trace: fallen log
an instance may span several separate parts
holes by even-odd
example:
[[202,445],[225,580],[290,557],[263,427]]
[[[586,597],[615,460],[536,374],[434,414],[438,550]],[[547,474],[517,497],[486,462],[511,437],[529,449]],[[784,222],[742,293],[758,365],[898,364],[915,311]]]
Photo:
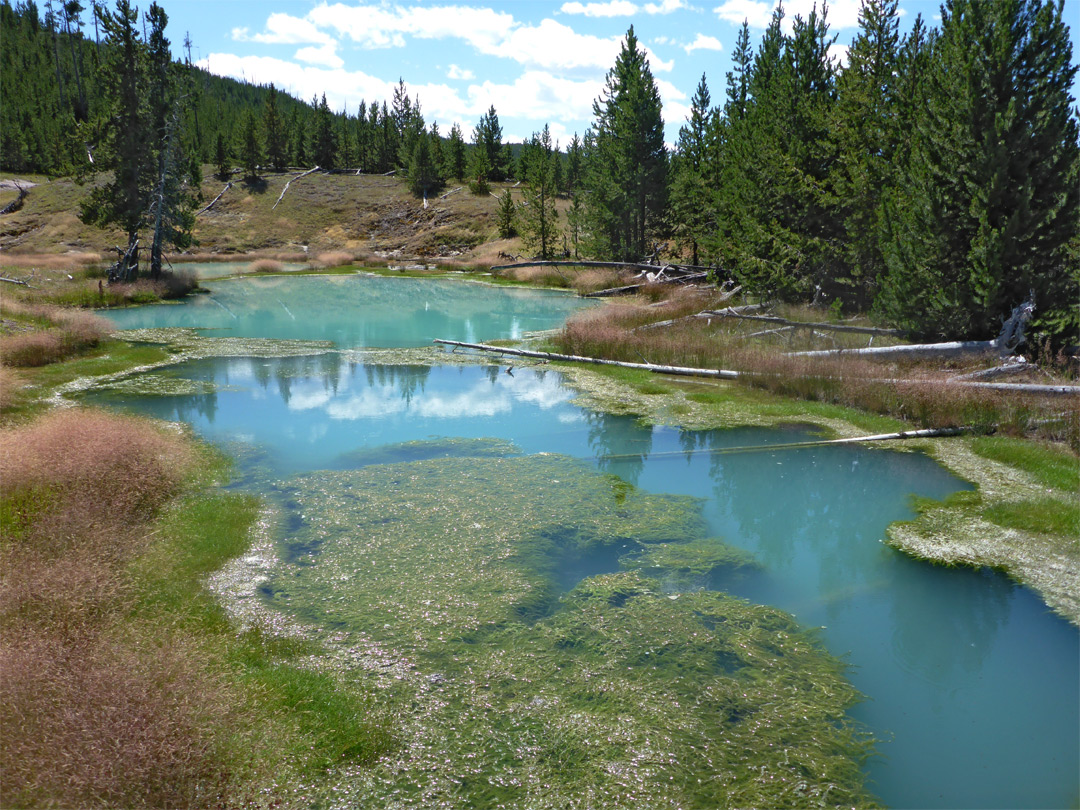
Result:
[[[596,261],[588,260],[534,260],[505,265],[492,266],[491,270],[502,270],[538,266],[556,266],[600,268],[632,269],[655,272],[661,266],[641,263]],[[669,270],[686,273],[683,267],[679,265],[666,265]],[[701,268],[707,273],[709,268]]]
[[611,297],[622,295],[631,294],[639,290],[647,284],[658,285],[663,284],[686,283],[703,279],[708,275],[706,273],[692,275],[678,276],[671,278],[663,278],[652,281],[601,290],[591,293],[584,294],[582,297],[588,298]]
[[434,343],[495,353],[557,361],[578,362],[601,365],[608,365],[682,376],[695,376],[725,379],[737,379],[741,374],[735,371],[659,365],[647,363],[634,363],[582,356],[534,351],[440,339],[436,339]]
[[930,344],[915,344],[881,347],[804,351],[789,353],[791,357],[833,357],[846,355],[897,358],[930,359],[945,359],[986,354],[999,352],[1001,347],[996,339],[988,341],[960,341]]
[[278,199],[272,207],[272,211],[276,208],[283,198],[292,182],[319,170],[320,166],[315,166],[315,167],[300,174],[288,181],[285,185]]
[[883,329],[871,327],[863,327],[815,322],[808,322],[794,321],[777,316],[757,315],[751,315],[740,312],[733,312],[729,310],[708,312],[708,314],[726,317],[733,317],[741,319],[769,323],[780,324],[791,328],[816,329],[853,333],[889,336],[901,337],[905,334],[898,330]]
[[[763,452],[773,453],[777,451],[856,443],[956,436],[971,432],[971,428],[956,427],[926,429],[832,439],[814,440],[774,444],[709,448],[698,451],[712,455]],[[676,457],[685,458],[685,451],[655,451],[648,454],[650,458]],[[599,457],[604,460],[641,457],[634,454],[605,454]]]
[[18,191],[18,197],[0,210],[0,215],[6,215],[18,211],[22,206],[29,193],[28,188],[17,183],[15,184]]
[[220,193],[203,209],[196,213],[196,217],[211,209],[233,185],[232,181],[229,181]]
[[28,287],[31,287],[31,285],[25,281],[21,280],[8,278],[4,277],[0,277],[0,281],[10,283],[16,284]]
[[950,378],[952,381],[973,380],[985,380],[994,379],[999,377],[1022,373],[1031,370],[1036,367],[1025,361],[1009,363],[964,374],[956,375]]
[[[529,357],[553,361],[577,362],[621,367],[679,376],[691,376],[718,379],[736,379],[752,377],[782,376],[776,373],[753,372],[660,365],[647,363],[632,363],[591,357],[542,352],[441,339],[435,339],[434,343],[507,355]],[[1080,386],[982,382],[933,379],[918,379],[872,378],[861,380],[867,382],[896,385],[948,385],[993,390],[1001,392],[1034,394],[1046,396],[1080,396]],[[843,381],[843,377],[832,378]]]

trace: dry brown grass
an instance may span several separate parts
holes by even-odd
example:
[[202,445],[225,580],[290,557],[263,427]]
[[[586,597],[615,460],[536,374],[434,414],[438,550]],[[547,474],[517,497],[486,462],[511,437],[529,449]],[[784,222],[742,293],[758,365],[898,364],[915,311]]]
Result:
[[177,639],[149,655],[107,637],[93,636],[65,640],[36,634],[10,638],[0,649],[0,716],[3,725],[4,805],[48,807],[206,807],[220,796],[226,780],[215,754],[216,734],[229,707],[214,703],[215,690],[209,690],[197,656]]
[[84,252],[56,254],[27,253],[23,254],[5,252],[0,260],[0,266],[29,270],[64,270],[77,267],[83,267],[102,263],[104,259],[100,253],[90,252]]
[[284,267],[283,263],[276,260],[263,258],[251,262],[248,266],[248,271],[255,273],[270,273],[281,272]]
[[166,433],[143,421],[89,410],[67,410],[47,415],[28,425],[0,431],[0,501],[3,505],[4,542],[0,546],[0,626],[3,630],[0,658],[0,753],[5,767],[0,799],[4,806],[79,807],[201,807],[219,793],[225,778],[217,751],[222,720],[230,715],[229,703],[204,673],[200,654],[178,633],[147,647],[136,626],[126,621],[133,596],[123,570],[148,541],[146,523],[177,490],[194,460],[191,450],[178,434]]
[[312,269],[328,269],[353,263],[353,254],[342,251],[330,251],[318,254],[310,263]]
[[112,331],[111,323],[92,313],[46,305],[5,302],[4,313],[9,317],[14,316],[29,321],[40,328],[30,331],[19,331],[0,337],[0,362],[8,366],[21,367],[40,367],[80,353],[96,346]]
[[1066,443],[1080,450],[1080,407],[1075,398],[1050,397],[1017,392],[1003,392],[946,383],[956,370],[945,363],[888,363],[855,356],[799,357],[786,354],[790,348],[802,348],[800,336],[793,347],[786,337],[781,345],[747,337],[746,327],[726,322],[709,324],[705,319],[683,319],[659,328],[642,328],[653,322],[680,318],[712,307],[707,296],[686,291],[675,293],[662,307],[646,307],[633,303],[620,303],[579,313],[570,320],[555,342],[566,353],[641,363],[743,371],[742,383],[790,397],[850,407],[900,418],[920,427],[968,427]]
[[[37,549],[64,547],[79,527],[98,526],[119,531],[134,521],[146,519],[176,491],[192,460],[191,451],[179,436],[165,433],[140,420],[90,410],[72,409],[51,413],[28,426],[0,431],[0,490],[7,499],[25,504],[10,515],[6,533],[23,538]],[[53,505],[43,517],[32,508],[40,497]]]
[[25,386],[25,382],[16,372],[4,366],[0,365],[0,411],[4,411],[14,406],[20,400],[19,391]]

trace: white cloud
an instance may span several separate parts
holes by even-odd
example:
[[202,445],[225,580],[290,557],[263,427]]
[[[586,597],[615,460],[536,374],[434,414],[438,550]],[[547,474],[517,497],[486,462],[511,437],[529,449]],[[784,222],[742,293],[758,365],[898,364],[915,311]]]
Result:
[[619,39],[580,34],[569,27],[547,18],[536,25],[525,25],[516,21],[511,14],[490,9],[461,6],[407,7],[389,6],[348,6],[339,4],[314,7],[307,17],[315,26],[331,30],[367,48],[404,47],[406,36],[422,39],[459,39],[481,54],[511,59],[527,67],[561,71],[606,70],[613,63],[619,49]]
[[661,3],[646,3],[643,9],[649,15],[668,14],[677,10],[689,8],[689,5],[683,0],[661,0]]
[[487,52],[504,40],[511,29],[518,25],[511,14],[487,8],[474,8],[462,6],[409,7],[374,5],[350,6],[338,3],[318,6],[310,11],[307,17],[314,25],[337,32],[368,48],[399,46],[404,43],[404,35],[427,39],[457,38],[465,41],[482,52]]
[[692,43],[682,46],[686,53],[689,54],[696,50],[721,51],[723,48],[722,43],[714,37],[705,35],[699,32],[696,38]]
[[334,44],[334,39],[309,20],[282,13],[272,13],[267,19],[264,32],[249,36],[247,27],[233,30],[233,38],[267,44],[306,44],[311,43],[325,45]]
[[350,108],[362,99],[391,99],[397,82],[387,82],[359,71],[350,71],[298,64],[294,62],[270,57],[249,56],[243,57],[225,53],[214,53],[197,63],[212,73],[260,84],[274,83],[276,87],[300,99],[308,99],[326,93],[329,105],[335,110],[341,110],[348,104]]
[[629,0],[610,0],[606,2],[591,2],[587,3],[575,2],[565,2],[559,10],[567,14],[581,14],[585,16],[602,18],[634,15],[638,10],[637,5]]
[[[727,0],[713,9],[719,18],[737,25],[745,19],[752,28],[763,29],[768,27],[776,3],[765,0]],[[827,20],[831,31],[858,27],[858,15],[862,0],[833,0],[827,7]],[[784,11],[784,29],[790,33],[794,17],[801,16],[805,21],[815,6],[815,0],[786,0],[783,5]],[[819,14],[822,5],[820,0],[816,1]]]
[[[544,71],[527,71],[510,84],[498,84],[488,81],[468,87],[468,113],[470,118],[478,118],[493,104],[501,116],[551,121],[553,127],[557,120],[592,119],[592,101],[599,96],[603,88],[602,80],[578,80],[556,77]],[[558,136],[553,128],[553,136]],[[565,138],[565,128],[561,132]]]
[[329,44],[317,47],[309,46],[298,50],[294,56],[299,61],[334,69],[343,67],[344,61],[336,54],[336,44]]
[[456,64],[450,64],[447,77],[452,80],[471,80],[475,78],[475,74],[471,70],[459,68]]
[[622,16],[630,16],[640,13],[651,15],[668,14],[680,9],[690,8],[685,0],[662,0],[658,3],[647,3],[642,6],[628,0],[608,0],[608,2],[591,2],[585,3],[574,1],[566,2],[561,6],[560,11],[566,14],[577,14],[597,18],[606,18]]

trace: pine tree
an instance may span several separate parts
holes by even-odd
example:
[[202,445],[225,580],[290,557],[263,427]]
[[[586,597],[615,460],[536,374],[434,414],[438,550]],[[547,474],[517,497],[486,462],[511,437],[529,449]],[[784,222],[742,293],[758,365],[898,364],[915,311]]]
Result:
[[837,274],[837,294],[864,310],[873,300],[884,272],[884,258],[881,249],[883,192],[894,183],[895,155],[899,138],[896,87],[900,69],[897,0],[865,0],[859,14],[860,29],[848,52],[848,65],[839,77],[833,127],[838,143],[838,162],[833,180],[838,206],[838,215],[844,218],[846,235],[843,270]]
[[278,108],[278,94],[275,85],[271,82],[265,105],[263,119],[263,130],[265,134],[266,156],[271,167],[276,171],[282,171],[288,167],[288,138],[285,124]]
[[215,150],[215,162],[217,169],[217,176],[222,180],[227,180],[231,173],[231,156],[224,133],[219,130],[216,137]]
[[500,238],[507,239],[511,238],[517,235],[516,223],[517,217],[516,207],[510,189],[505,189],[503,193],[499,198],[499,204],[496,218],[497,224],[497,228]]
[[[104,99],[106,120],[102,122],[103,143],[99,145],[97,165],[98,170],[113,170],[112,180],[95,188],[81,205],[80,219],[103,228],[115,224],[123,228],[127,236],[129,250],[133,250],[146,215],[154,174],[154,158],[147,109],[143,101],[145,93],[144,44],[139,36],[137,11],[128,0],[118,0],[115,13],[100,7],[100,22],[111,47],[106,50],[102,69],[106,78]],[[120,281],[134,280],[138,266],[121,268]]]
[[496,181],[502,181],[508,176],[508,157],[512,157],[512,153],[504,152],[502,141],[502,129],[495,109],[492,104],[486,114],[482,116],[473,133],[473,142],[476,149],[484,149],[488,174],[486,179]]
[[240,140],[237,151],[242,169],[246,180],[254,181],[259,179],[258,168],[263,159],[263,147],[257,119],[253,111],[249,109],[244,118],[240,134]]
[[567,166],[565,174],[565,181],[563,192],[568,196],[572,196],[580,185],[583,172],[583,148],[581,140],[576,132],[567,148]]
[[558,190],[555,181],[555,162],[558,158],[551,141],[549,126],[545,125],[544,130],[532,136],[527,150],[522,152],[523,180],[527,184],[523,201],[518,210],[518,219],[524,243],[544,260],[551,258],[557,246],[557,239],[559,231],[558,218],[555,201]]
[[407,173],[411,190],[418,196],[425,196],[431,191],[439,187],[441,183],[438,167],[431,150],[431,139],[422,131],[419,136],[412,138],[412,154],[407,167]]
[[455,122],[451,129],[446,154],[446,160],[445,175],[452,178],[463,179],[466,173],[466,150],[461,127]]
[[1076,253],[1080,207],[1080,155],[1077,120],[1070,108],[1070,89],[1076,70],[1061,1],[1019,0],[985,3],[974,0],[950,0],[943,8],[942,27],[928,79],[927,104],[915,132],[912,155],[890,209],[891,236],[886,251],[888,274],[879,307],[900,326],[920,335],[949,338],[989,338],[998,331],[1001,318],[1035,291],[1037,327],[1060,343],[1077,340],[1080,270]]
[[671,210],[675,233],[680,242],[690,246],[692,264],[699,265],[699,245],[703,237],[713,230],[713,217],[707,201],[709,197],[705,176],[710,149],[711,125],[711,99],[704,73],[692,100],[690,117],[686,125],[681,127],[675,156],[672,162]]
[[337,145],[334,130],[334,119],[328,105],[325,93],[324,92],[318,105],[311,105],[316,108],[315,125],[313,135],[313,157],[316,164],[324,170],[331,170],[337,167]]
[[587,203],[595,254],[622,260],[638,261],[647,251],[647,240],[656,234],[662,225],[665,208],[667,157],[664,145],[660,98],[646,56],[630,27],[614,67],[608,72],[603,93],[593,104],[594,121],[589,137],[584,184],[588,192]]

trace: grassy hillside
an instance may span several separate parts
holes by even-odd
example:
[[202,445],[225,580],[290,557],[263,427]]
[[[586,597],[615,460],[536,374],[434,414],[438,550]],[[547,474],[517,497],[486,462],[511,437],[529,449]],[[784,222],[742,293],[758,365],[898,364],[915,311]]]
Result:
[[[482,251],[477,248],[497,238],[495,221],[497,201],[492,195],[478,196],[451,184],[448,194],[425,202],[411,195],[404,180],[378,175],[328,174],[319,172],[296,179],[278,204],[284,186],[302,173],[298,172],[265,172],[259,182],[235,181],[214,205],[197,216],[195,253],[224,254],[258,252],[284,254],[345,250],[358,257],[406,258],[479,259],[503,249],[519,254],[517,244]],[[67,178],[49,181],[40,177],[17,178],[36,183],[19,211],[0,217],[0,249],[12,253],[108,252],[125,239],[118,230],[99,230],[78,221],[78,205],[89,189]],[[227,187],[206,166],[202,185],[203,205],[208,205]],[[494,184],[494,192],[501,193],[501,184]]]

